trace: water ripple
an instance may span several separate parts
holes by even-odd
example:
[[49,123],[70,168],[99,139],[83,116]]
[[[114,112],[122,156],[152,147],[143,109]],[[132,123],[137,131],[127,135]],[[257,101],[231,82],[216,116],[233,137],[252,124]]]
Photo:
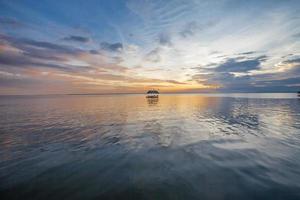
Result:
[[274,199],[300,199],[300,194],[300,100],[293,98],[272,98],[261,95],[257,98],[219,96],[187,95],[161,95],[157,101],[148,101],[141,95],[133,95],[111,96],[78,96],[34,97],[0,97],[1,116],[0,121],[0,194],[8,199],[131,199]]

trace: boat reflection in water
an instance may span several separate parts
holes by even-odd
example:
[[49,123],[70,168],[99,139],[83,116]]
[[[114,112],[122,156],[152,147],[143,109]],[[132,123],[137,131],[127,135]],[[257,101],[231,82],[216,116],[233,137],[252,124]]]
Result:
[[158,104],[159,100],[158,96],[155,98],[147,98],[147,101],[149,106],[153,106]]

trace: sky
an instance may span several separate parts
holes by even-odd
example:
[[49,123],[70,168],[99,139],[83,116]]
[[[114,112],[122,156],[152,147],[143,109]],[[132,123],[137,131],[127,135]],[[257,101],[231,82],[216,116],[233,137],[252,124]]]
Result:
[[300,90],[300,0],[294,0],[176,0],[62,0],[58,1],[46,0],[0,0],[0,95],[29,94],[120,93],[143,93],[149,89],[158,89],[162,92],[292,92]]

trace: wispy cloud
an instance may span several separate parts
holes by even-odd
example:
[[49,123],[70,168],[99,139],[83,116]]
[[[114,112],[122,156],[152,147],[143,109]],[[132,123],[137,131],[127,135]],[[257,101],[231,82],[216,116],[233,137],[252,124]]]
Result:
[[69,36],[65,37],[62,39],[66,41],[75,42],[86,43],[90,41],[91,40],[87,37],[75,35],[71,35]]
[[123,49],[123,44],[121,43],[116,43],[102,42],[101,44],[101,48],[104,50],[114,52],[121,52]]
[[21,28],[26,27],[26,24],[23,23],[14,18],[8,17],[0,17],[0,26],[4,26],[2,27],[6,28],[10,27],[15,28]]

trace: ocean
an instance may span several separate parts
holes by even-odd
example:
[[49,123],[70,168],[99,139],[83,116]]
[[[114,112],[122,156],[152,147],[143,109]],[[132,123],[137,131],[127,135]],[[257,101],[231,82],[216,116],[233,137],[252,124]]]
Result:
[[300,101],[295,94],[162,94],[156,99],[148,99],[143,95],[122,95],[59,95],[37,96],[0,96],[0,199],[9,199],[147,199],[151,200],[166,199],[214,199],[218,200],[233,199],[273,199],[300,199]]

